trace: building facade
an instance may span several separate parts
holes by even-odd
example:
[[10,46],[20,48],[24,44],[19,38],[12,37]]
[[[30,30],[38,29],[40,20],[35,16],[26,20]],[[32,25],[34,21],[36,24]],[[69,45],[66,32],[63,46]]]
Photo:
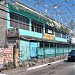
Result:
[[[16,3],[9,3],[5,4],[7,9],[4,10],[0,10],[0,14],[1,12],[3,15],[2,11],[6,13],[6,17],[3,17],[1,14],[0,16],[2,19],[5,18],[5,22],[2,23],[6,23],[2,25],[2,26],[4,25],[5,27],[3,31],[4,33],[0,33],[4,35],[2,39],[1,37],[0,40],[3,40],[6,45],[7,43],[7,45],[11,43],[17,47],[15,48],[18,48],[20,52],[19,56],[20,58],[20,62],[22,62],[33,59],[34,58],[40,59],[43,58],[54,57],[59,56],[66,55],[72,50],[70,49],[75,49],[74,44],[70,44],[67,38],[67,35],[71,34],[69,32],[70,30],[63,25],[56,21],[50,18],[46,15],[40,14],[40,12],[36,11],[33,9],[19,2],[14,2]],[[0,8],[2,9],[1,6]],[[1,28],[0,31],[1,32]]]

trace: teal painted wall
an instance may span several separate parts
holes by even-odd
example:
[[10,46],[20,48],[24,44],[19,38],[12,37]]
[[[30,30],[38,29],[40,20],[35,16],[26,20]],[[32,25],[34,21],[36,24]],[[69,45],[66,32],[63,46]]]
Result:
[[55,56],[55,48],[51,48],[53,47],[49,48],[37,48],[37,52],[38,58],[42,58],[53,57]]
[[[7,20],[8,18],[7,23],[7,29],[10,28],[10,13],[7,13]],[[9,12],[9,8],[7,11]],[[8,8],[8,5],[7,6]]]
[[49,48],[45,48],[45,57],[54,57],[55,55],[55,48],[51,47]]
[[40,58],[44,58],[44,48],[37,48],[37,57]]
[[64,52],[64,48],[57,47],[56,50],[56,56],[60,56],[64,54],[63,50]]
[[30,49],[31,57],[36,57],[37,55],[37,47],[39,47],[39,42],[31,42],[30,45]]
[[20,40],[20,62],[22,62],[26,60],[29,60],[30,58],[30,45],[29,41]]
[[73,48],[69,46],[70,47],[67,46],[63,47],[59,47],[55,46],[57,47],[51,47],[45,48],[47,47],[42,48],[38,47],[40,48],[37,48],[37,54],[38,58],[42,58],[53,57],[57,56],[68,55],[69,52],[73,49],[75,49],[75,47]]
[[40,38],[42,38],[43,34],[41,33],[39,33],[31,31],[20,29],[20,35],[30,36]]
[[66,42],[67,42],[67,39],[56,37],[55,36],[55,41]]

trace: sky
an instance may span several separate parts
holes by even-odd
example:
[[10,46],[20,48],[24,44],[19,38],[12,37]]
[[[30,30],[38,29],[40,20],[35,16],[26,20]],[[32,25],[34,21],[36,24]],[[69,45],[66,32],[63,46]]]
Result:
[[21,2],[36,10],[39,11],[39,12],[47,15],[51,18],[67,26],[69,26],[69,24],[73,19],[75,22],[75,0],[20,0]]

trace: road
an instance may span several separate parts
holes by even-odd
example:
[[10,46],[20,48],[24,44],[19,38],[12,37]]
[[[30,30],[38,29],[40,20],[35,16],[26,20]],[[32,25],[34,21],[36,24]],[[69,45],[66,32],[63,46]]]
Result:
[[56,64],[50,65],[47,66],[39,69],[35,71],[34,69],[34,71],[30,73],[31,72],[27,72],[27,75],[75,75],[75,63],[73,62],[68,62],[64,61],[66,62],[61,62]]
[[25,70],[24,68],[20,70],[17,72],[16,71],[16,70],[12,72],[11,71],[8,73],[9,70],[5,71],[2,72],[7,74],[5,75],[75,75],[75,62],[70,62],[64,61],[62,62],[57,63],[50,65],[48,65],[44,67],[36,69],[30,70]]

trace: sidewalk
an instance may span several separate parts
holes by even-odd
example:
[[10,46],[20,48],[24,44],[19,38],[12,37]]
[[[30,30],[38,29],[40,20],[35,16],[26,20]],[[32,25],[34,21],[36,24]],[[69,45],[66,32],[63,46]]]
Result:
[[38,64],[35,65],[30,67],[29,66],[27,67],[17,67],[13,69],[6,70],[2,70],[1,73],[8,75],[16,75],[18,73],[27,71],[32,70],[43,67],[45,67],[45,66],[54,64],[65,60],[66,59],[62,59],[60,60],[48,63]]
[[67,59],[63,59],[58,61],[57,61],[45,64],[36,66],[35,67],[31,67],[26,70],[31,70],[43,67],[48,65],[52,65],[56,63],[62,62],[63,61]]
[[17,68],[6,70],[2,70],[1,72],[2,74],[11,75],[15,75],[17,73],[24,71],[28,70],[27,69],[26,67],[15,67]]

